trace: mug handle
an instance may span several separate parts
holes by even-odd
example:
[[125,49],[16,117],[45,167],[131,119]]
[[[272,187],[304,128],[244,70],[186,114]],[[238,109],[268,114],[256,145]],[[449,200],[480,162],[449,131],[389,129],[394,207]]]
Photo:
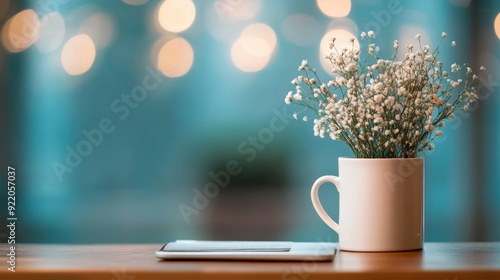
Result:
[[315,181],[312,187],[311,191],[311,195],[312,203],[316,211],[322,220],[331,228],[339,234],[339,225],[327,214],[322,205],[319,199],[318,195],[318,191],[321,185],[325,183],[333,183],[336,187],[338,192],[340,193],[339,184],[340,186],[340,178],[336,176],[322,176]]

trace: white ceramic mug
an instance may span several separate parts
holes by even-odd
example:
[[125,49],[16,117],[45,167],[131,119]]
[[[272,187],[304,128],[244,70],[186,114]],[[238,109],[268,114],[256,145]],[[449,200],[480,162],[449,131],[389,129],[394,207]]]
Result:
[[[424,158],[363,159],[353,158],[339,158],[339,176],[323,176],[316,180],[312,187],[311,194],[313,206],[323,221],[339,234],[339,246],[340,250],[357,251],[401,251],[422,249],[423,238]],[[325,211],[318,197],[318,190],[323,183],[333,183],[339,192],[339,223],[335,222]]]

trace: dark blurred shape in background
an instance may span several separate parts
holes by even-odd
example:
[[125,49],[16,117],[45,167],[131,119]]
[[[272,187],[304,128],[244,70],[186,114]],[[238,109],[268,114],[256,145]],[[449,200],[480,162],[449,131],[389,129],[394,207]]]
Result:
[[[337,236],[319,219],[310,202],[310,185],[321,175],[338,173],[337,157],[353,155],[344,144],[313,137],[311,122],[292,121],[283,101],[302,59],[317,67],[321,77],[328,80],[330,69],[321,58],[328,50],[327,39],[347,40],[363,31],[374,30],[382,48],[390,52],[393,40],[397,38],[402,46],[414,41],[415,34],[420,33],[423,41],[435,47],[444,30],[458,45],[440,57],[448,64],[470,62],[474,70],[483,65],[488,69],[480,78],[480,103],[468,112],[460,115],[444,129],[445,137],[436,142],[436,151],[426,156],[425,241],[499,241],[500,231],[500,126],[499,67],[500,45],[500,2],[484,0],[412,1],[408,0],[276,1],[252,0],[122,0],[98,1],[40,0],[24,1],[2,0],[0,4],[0,64],[2,131],[0,154],[3,166],[14,165],[17,170],[18,242],[63,243],[143,243],[179,239],[292,240],[297,241],[337,240]],[[325,209],[336,218],[338,195],[333,188],[322,188],[322,197],[332,200]],[[4,221],[7,215],[5,208],[0,215]]]

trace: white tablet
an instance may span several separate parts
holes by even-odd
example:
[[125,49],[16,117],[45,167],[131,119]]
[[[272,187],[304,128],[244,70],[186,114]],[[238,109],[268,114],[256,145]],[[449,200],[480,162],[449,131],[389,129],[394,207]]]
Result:
[[336,251],[336,243],[312,242],[290,242],[260,241],[207,241],[179,240],[174,242],[168,242],[159,250],[155,254],[157,258],[167,260],[192,260],[196,259],[201,260],[251,260],[274,261],[331,261]]

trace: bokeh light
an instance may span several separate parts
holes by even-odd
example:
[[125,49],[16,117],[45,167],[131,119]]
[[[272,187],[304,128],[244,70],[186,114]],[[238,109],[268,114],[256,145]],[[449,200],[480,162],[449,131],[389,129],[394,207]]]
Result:
[[494,29],[496,34],[499,39],[500,39],[500,13],[498,13],[495,19],[494,24]]
[[[336,18],[332,19],[330,23],[328,25],[327,30],[341,29],[350,31],[352,33],[358,36],[359,36],[360,32],[358,26],[354,21],[347,17],[343,17],[345,18]],[[367,32],[370,30],[362,30]]]
[[240,36],[233,45],[231,51],[231,58],[236,67],[245,72],[256,72],[262,70],[269,62],[275,49],[277,41],[276,35],[273,29],[265,24],[258,23],[250,25],[244,29]]
[[231,57],[236,67],[241,70],[245,72],[257,72],[261,70],[269,63],[271,56],[264,54],[262,50],[268,48],[265,41],[260,38],[256,37],[242,37],[237,40],[233,45],[231,51]]
[[140,5],[144,4],[148,2],[148,0],[121,0],[125,3],[131,5]]
[[[418,26],[412,25],[404,25],[399,29],[398,36],[399,45],[400,50],[397,54],[397,59],[403,60],[405,55],[407,51],[406,45],[413,45],[414,51],[420,49],[419,44],[417,39],[415,37],[417,33],[421,35],[420,39],[423,46],[427,44],[433,47],[437,46],[432,46],[432,42],[428,34],[424,28]],[[442,43],[450,45],[451,41],[452,40]],[[441,32],[438,33],[441,34]]]
[[157,67],[165,76],[173,78],[178,77],[184,76],[190,69],[193,63],[194,59],[194,53],[192,47],[188,41],[181,37],[177,37],[168,41],[159,49],[157,54],[153,54],[156,58],[156,63]]
[[187,29],[191,26],[195,19],[196,15],[196,9],[194,4],[192,0],[164,0],[160,5],[158,9],[157,16],[158,22],[161,27],[167,31],[177,33],[181,32]]
[[283,21],[282,28],[283,33],[286,39],[295,44],[301,46],[306,46],[311,45],[316,43],[321,35],[320,31],[319,24],[316,19],[309,15],[305,14],[294,14],[289,16]]
[[215,9],[205,9],[203,18],[204,20],[204,25],[210,34],[215,38],[223,42],[229,43],[234,41],[238,36],[244,26],[242,22],[231,20],[221,20],[220,16]]
[[80,28],[80,33],[84,33],[89,35],[93,40],[97,47],[107,47],[112,40],[114,36],[114,32],[115,26],[113,19],[109,15],[102,13],[97,13],[88,17],[82,24]]
[[54,50],[58,48],[61,44],[64,38],[65,32],[65,23],[63,17],[57,12],[52,12],[45,15],[41,18],[41,28],[39,38],[35,44],[37,49],[42,52],[49,52]]
[[20,12],[15,15],[6,22],[3,27],[1,37],[2,43],[7,50],[11,52],[19,52],[25,50],[38,40],[40,33],[40,21],[36,13],[32,9],[28,9]]
[[348,15],[351,9],[351,0],[317,0],[317,4],[319,9],[326,15],[330,17],[344,17]]
[[213,4],[213,8],[205,9],[203,18],[204,20],[204,24],[208,31],[217,39],[224,42],[231,43],[235,41],[239,36],[243,28],[248,24],[247,21],[255,17],[261,9],[262,4],[262,0],[230,0],[228,1],[215,1]]
[[265,47],[259,51],[254,50],[265,54],[271,54],[275,47],[276,47],[277,39],[276,35],[273,29],[269,26],[265,24],[261,23],[256,23],[248,26],[243,30],[240,37],[250,37],[261,38],[265,43]]
[[61,62],[63,67],[68,74],[73,75],[80,75],[88,71],[92,66],[94,62],[96,54],[96,50],[95,45],[92,39],[89,35],[85,34],[79,34],[69,39],[64,46],[62,51],[61,58]]
[[220,20],[248,20],[254,18],[261,9],[261,0],[232,0],[228,1],[217,1],[214,3],[214,7],[218,15]]
[[[325,60],[325,55],[329,55],[333,51],[335,53],[335,49],[330,49],[330,43],[333,38],[336,38],[335,43],[336,50],[340,51],[345,48],[349,49],[353,49],[353,44],[355,49],[360,49],[360,45],[357,39],[355,34],[347,30],[341,29],[334,29],[327,32],[323,37],[320,43],[319,54],[319,58],[322,66],[326,72],[333,76],[331,63],[326,59]],[[354,37],[354,43],[350,42]]]

